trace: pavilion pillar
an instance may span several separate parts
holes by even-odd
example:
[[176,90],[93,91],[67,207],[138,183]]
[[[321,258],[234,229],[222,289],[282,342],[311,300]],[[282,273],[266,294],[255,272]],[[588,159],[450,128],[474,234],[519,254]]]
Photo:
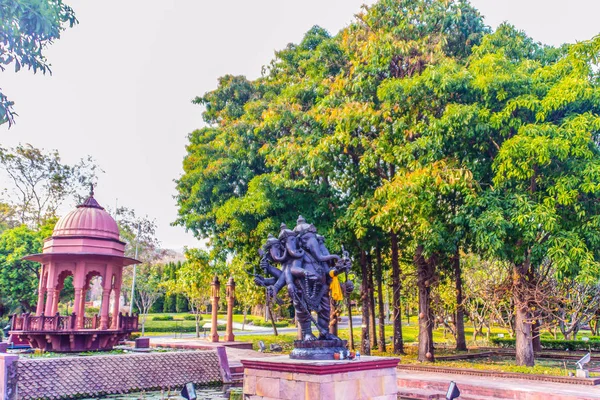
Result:
[[76,312],[77,314],[77,329],[83,329],[85,324],[85,304],[87,289],[84,287],[82,290],[81,296],[81,300],[79,306],[79,307]]
[[52,308],[51,313],[50,315],[54,316],[58,311],[58,305],[60,298],[60,289],[56,288],[51,291],[53,291],[52,302]]
[[220,283],[216,274],[211,284],[212,288],[212,312],[211,317],[212,315],[211,322],[211,342],[218,342],[219,338],[217,330],[217,321],[218,305],[220,297],[219,298],[220,288]]
[[82,303],[86,302],[85,301],[84,280],[85,265],[81,261],[77,263],[73,279],[74,293],[74,302],[73,311],[76,315],[76,319],[75,328],[80,329],[83,318],[81,311],[82,307]]
[[108,322],[109,306],[110,294],[111,290],[109,287],[108,289],[104,288],[103,291],[102,297],[102,301],[100,318],[100,329],[104,330],[108,328]]
[[114,295],[114,299],[112,313],[111,329],[117,329],[117,317],[119,312],[121,287],[119,281],[119,285],[114,287],[113,291]]
[[225,341],[230,342],[234,341],[235,336],[233,333],[233,309],[235,297],[235,283],[233,277],[230,277],[227,283],[227,289],[226,293],[227,301],[227,321],[225,337]]
[[113,284],[113,269],[111,264],[107,264],[104,275],[102,277],[102,284],[103,288],[101,309],[100,318],[100,329],[104,330],[108,328],[109,309],[110,301],[110,295]]
[[36,308],[36,315],[39,316],[44,312],[44,300],[46,292],[46,286],[47,274],[45,271],[46,267],[43,263],[40,269],[40,280],[38,288],[38,300]]
[[45,308],[44,312],[46,316],[53,316],[54,314],[53,309],[55,293],[55,287],[57,283],[56,281],[57,279],[55,270],[56,270],[54,263],[50,262],[48,265],[48,274],[46,280],[46,297]]
[[76,321],[76,326],[77,328],[79,324],[78,322],[80,318],[80,311],[81,307],[82,297],[83,288],[79,287],[80,288],[76,287],[74,289],[74,302],[73,311],[76,315],[77,323]]

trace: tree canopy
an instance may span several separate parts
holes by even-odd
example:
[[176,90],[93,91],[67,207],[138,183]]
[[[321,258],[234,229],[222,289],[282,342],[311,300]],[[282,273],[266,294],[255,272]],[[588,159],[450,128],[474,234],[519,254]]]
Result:
[[[533,365],[532,327],[540,317],[532,291],[542,278],[540,269],[588,283],[598,276],[598,192],[599,72],[600,38],[558,48],[541,45],[507,23],[491,32],[478,12],[465,1],[417,0],[382,0],[357,15],[354,22],[334,36],[317,26],[309,30],[299,44],[291,44],[277,53],[260,78],[252,81],[240,76],[221,77],[218,88],[193,101],[204,106],[205,127],[190,134],[183,174],[177,182],[180,211],[178,223],[209,240],[216,256],[252,261],[261,239],[301,213],[325,234],[334,249],[345,243],[364,273],[379,250],[389,252],[395,291],[400,291],[399,257],[413,261],[419,296],[419,360],[433,361],[431,290],[437,286],[441,275],[452,272],[457,283],[457,312],[462,312],[461,258],[466,252],[513,267],[512,287],[517,343],[517,364]],[[399,310],[400,297],[394,299],[394,307]]]
[[[14,65],[15,73],[25,67],[35,73],[39,71],[44,74],[52,72],[44,53],[47,47],[60,37],[61,33],[68,27],[72,27],[78,23],[73,10],[61,0],[0,0],[0,70],[4,71],[8,66]],[[13,109],[14,102],[9,100],[7,96],[0,90],[0,125],[6,123],[10,126],[15,122],[14,118],[16,114]]]

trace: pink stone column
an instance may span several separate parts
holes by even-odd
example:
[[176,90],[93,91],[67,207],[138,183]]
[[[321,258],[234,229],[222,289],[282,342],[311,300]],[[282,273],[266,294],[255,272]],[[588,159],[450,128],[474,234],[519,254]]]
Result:
[[220,297],[219,298],[220,288],[220,283],[216,274],[211,284],[212,288],[212,298],[211,331],[211,342],[218,342],[219,338],[217,328],[217,321],[218,305]]
[[44,299],[46,292],[45,286],[46,286],[47,275],[45,272],[45,267],[43,264],[40,270],[40,280],[38,288],[38,300],[36,310],[36,315],[39,316],[44,312]]
[[235,283],[233,277],[230,277],[227,283],[227,289],[226,293],[227,301],[227,321],[225,337],[225,341],[232,342],[234,341],[235,336],[233,333],[233,308],[235,296]]
[[46,290],[45,315],[47,316],[51,316],[55,313],[52,312],[53,308],[54,298],[55,292],[54,290],[57,284],[56,279],[57,281],[56,272],[56,268],[53,262],[48,263],[48,274],[46,280]]
[[110,288],[106,289],[103,289],[101,309],[100,320],[100,329],[104,330],[108,328],[108,320],[109,306],[110,292]]
[[121,288],[120,286],[116,286],[113,290],[114,294],[114,300],[112,312],[112,318],[111,329],[117,329],[117,317],[119,312],[120,302],[120,296]]
[[52,309],[50,315],[54,316],[57,313],[58,309],[58,305],[60,298],[60,289],[53,289]]
[[76,315],[77,322],[75,326],[79,326],[80,312],[81,307],[82,297],[83,288],[79,288],[75,287],[74,291],[75,293],[74,300],[74,304],[73,311]]
[[78,315],[77,318],[77,329],[83,329],[84,325],[85,317],[85,302],[87,290],[85,289],[86,288],[82,289],[81,299],[79,307],[80,308],[76,311]]

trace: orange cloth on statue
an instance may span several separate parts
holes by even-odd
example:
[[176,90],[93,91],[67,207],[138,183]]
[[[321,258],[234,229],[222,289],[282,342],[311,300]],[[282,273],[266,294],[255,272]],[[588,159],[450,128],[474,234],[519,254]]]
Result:
[[343,300],[343,293],[340,285],[339,280],[334,270],[330,270],[329,274],[332,278],[332,281],[330,285],[332,299],[336,301],[340,301]]

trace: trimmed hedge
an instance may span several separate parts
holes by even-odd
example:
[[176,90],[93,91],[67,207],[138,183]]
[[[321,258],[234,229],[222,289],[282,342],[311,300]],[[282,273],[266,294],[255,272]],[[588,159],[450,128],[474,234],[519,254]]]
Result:
[[[261,319],[253,319],[247,318],[247,324],[251,323],[252,325],[260,327],[265,327],[270,328],[272,327],[272,323],[271,321],[267,322]],[[286,327],[290,326],[288,325],[290,324],[286,321],[280,321],[275,323],[275,326],[279,328]]]
[[152,321],[173,321],[174,319],[174,317],[170,315],[160,315],[158,316],[154,316],[152,319]]
[[[543,350],[576,351],[580,350],[583,351],[600,351],[600,340],[594,340],[590,339],[589,341],[575,340],[565,340],[541,339],[541,346]],[[516,339],[512,338],[492,338],[490,342],[502,348],[515,348]]]
[[[191,321],[195,321],[196,316],[192,314],[193,315],[186,315],[182,318],[185,320]],[[200,317],[199,320],[202,320],[203,319],[201,315],[198,317]]]
[[[145,332],[162,333],[196,333],[196,326],[179,326],[157,327],[151,327],[145,327]],[[217,325],[217,331],[223,331],[226,329],[226,325]],[[201,333],[203,330],[202,326],[200,326]]]

